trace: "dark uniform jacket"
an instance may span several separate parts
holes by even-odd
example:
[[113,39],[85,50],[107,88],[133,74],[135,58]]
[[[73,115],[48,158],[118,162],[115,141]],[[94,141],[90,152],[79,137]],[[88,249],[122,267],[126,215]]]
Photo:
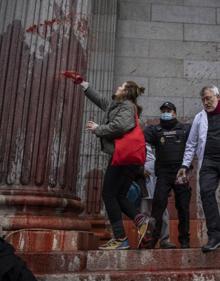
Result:
[[[169,169],[173,169],[174,166],[177,169],[179,169],[182,163],[186,143],[190,130],[190,124],[183,124],[175,119],[170,121],[164,121],[157,125],[153,125],[145,127],[144,134],[145,132],[145,138],[146,142],[152,145],[155,149],[155,157],[156,155],[155,168],[156,172],[159,170],[164,168]],[[172,126],[165,126],[168,124],[174,125]]]

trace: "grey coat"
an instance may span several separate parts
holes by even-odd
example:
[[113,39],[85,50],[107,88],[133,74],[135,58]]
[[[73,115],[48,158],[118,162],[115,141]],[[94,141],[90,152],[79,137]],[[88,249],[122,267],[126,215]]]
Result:
[[102,151],[111,154],[114,152],[114,139],[119,137],[135,127],[135,106],[131,101],[127,100],[119,102],[114,100],[110,102],[105,98],[100,96],[96,91],[89,87],[89,88],[85,90],[85,95],[94,103],[105,112],[104,117],[101,124],[96,128],[94,132],[96,136],[100,138]]

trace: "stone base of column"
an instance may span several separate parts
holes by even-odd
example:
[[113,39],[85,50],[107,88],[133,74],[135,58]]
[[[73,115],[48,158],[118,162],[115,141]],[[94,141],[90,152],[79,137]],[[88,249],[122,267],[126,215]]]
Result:
[[107,241],[108,240],[112,237],[110,224],[106,217],[99,215],[101,216],[88,216],[87,219],[91,225],[91,230],[95,235],[99,237],[101,243],[103,243],[103,241]]
[[51,230],[35,229],[31,230],[27,229],[28,230],[19,230],[15,231],[7,232],[5,238],[8,242],[14,246],[17,251],[22,252],[55,252],[60,251],[64,252],[69,251],[90,250],[97,249],[98,243],[99,238],[91,232],[83,231],[77,231],[55,230]]
[[0,219],[2,228],[2,232],[6,240],[14,246],[16,250],[20,251],[31,252],[71,251],[80,250],[88,250],[97,249],[99,238],[92,231],[91,223],[81,214],[84,210],[84,206],[80,199],[81,198],[72,198],[71,196],[44,190],[39,191],[31,188],[22,190],[16,189],[4,190],[0,189]]

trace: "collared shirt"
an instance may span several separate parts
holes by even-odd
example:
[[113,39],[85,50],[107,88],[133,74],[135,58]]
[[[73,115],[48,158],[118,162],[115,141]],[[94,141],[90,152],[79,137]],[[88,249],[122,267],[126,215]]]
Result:
[[205,110],[203,110],[197,114],[194,119],[186,145],[183,160],[182,165],[189,167],[190,167],[192,161],[195,154],[197,155],[198,159],[198,168],[200,169],[201,167],[204,155],[205,147],[207,138],[208,124],[207,114]]

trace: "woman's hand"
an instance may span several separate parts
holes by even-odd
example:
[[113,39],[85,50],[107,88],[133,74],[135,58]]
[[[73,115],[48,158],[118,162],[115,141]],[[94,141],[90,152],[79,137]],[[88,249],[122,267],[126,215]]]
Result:
[[144,174],[145,178],[149,178],[151,175],[150,171],[146,170],[144,170]]
[[94,132],[95,130],[99,125],[96,123],[92,121],[88,121],[86,125],[86,129],[91,131]]

